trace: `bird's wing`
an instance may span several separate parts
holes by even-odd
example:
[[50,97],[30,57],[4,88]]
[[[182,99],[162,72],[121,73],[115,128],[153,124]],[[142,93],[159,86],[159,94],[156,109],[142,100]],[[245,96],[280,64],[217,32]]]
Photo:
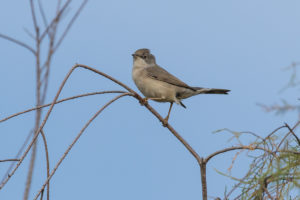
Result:
[[146,68],[147,76],[153,79],[165,82],[179,87],[182,87],[190,89],[194,91],[196,91],[197,90],[189,86],[188,85],[177,78],[159,66],[157,64],[156,66],[148,67]]

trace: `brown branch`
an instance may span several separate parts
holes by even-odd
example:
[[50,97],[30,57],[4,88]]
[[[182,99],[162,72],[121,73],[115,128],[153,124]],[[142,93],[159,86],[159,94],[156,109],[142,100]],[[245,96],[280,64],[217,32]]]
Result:
[[53,50],[56,51],[58,47],[59,47],[61,43],[64,39],[68,32],[72,26],[74,22],[81,12],[82,10],[85,6],[88,1],[89,0],[84,0],[80,6],[77,11],[72,18],[66,28],[62,35],[55,46]]
[[55,23],[57,23],[57,20],[58,22],[60,18],[63,13],[68,6],[71,2],[71,0],[67,0],[63,6],[62,7],[60,11],[58,12],[57,13],[56,17],[55,17],[44,31],[41,35],[40,34],[39,40],[43,40],[43,39]]
[[[32,18],[35,32],[36,52],[35,56],[36,58],[36,106],[40,106],[42,104],[41,99],[41,76],[40,59],[40,55],[41,41],[39,38],[40,35],[39,28],[36,17],[35,7],[33,1],[34,0],[30,0],[30,5]],[[32,183],[32,180],[34,169],[36,158],[37,148],[37,144],[36,140],[33,144],[33,145],[29,166],[24,194],[23,200],[27,200],[28,198]],[[37,129],[39,128],[41,119],[41,110],[37,108],[36,112],[35,121],[35,127],[34,129],[35,135],[38,135]]]
[[245,149],[252,150],[261,150],[269,153],[273,155],[275,153],[273,152],[272,152],[266,149],[260,147],[244,146],[238,146],[234,147],[231,147],[220,150],[213,153],[208,156],[203,160],[206,162],[207,162],[212,158],[220,154],[230,151]]
[[33,5],[33,0],[30,0],[30,5],[32,17],[35,30],[36,30],[37,33],[39,28],[38,26],[35,14],[34,3]]
[[[45,135],[43,130],[41,130],[41,134],[43,139],[45,150],[46,163],[47,175],[47,179],[50,175],[50,165],[49,158],[48,147]],[[50,180],[47,184],[47,200],[51,199],[49,198],[50,190]]]
[[[46,123],[61,92],[66,82],[74,70],[79,67],[82,68],[87,69],[104,77],[111,80],[112,81],[124,88],[131,93],[131,95],[141,102],[143,102],[143,98],[140,96],[133,90],[126,85],[110,76],[86,65],[75,64],[77,65],[73,66],[64,79],[49,109],[44,118],[44,119],[39,128],[35,134],[34,137],[17,164],[8,177],[2,182],[0,186],[0,190],[3,188],[8,181],[14,174],[25,158],[32,146],[36,140],[39,133],[42,130]],[[200,166],[201,162],[201,158],[200,157],[196,152],[175,130],[171,125],[167,124],[164,126],[169,129],[172,134],[180,141],[195,158]],[[144,106],[153,114],[164,124],[164,119],[160,116],[158,112],[151,107],[148,103],[144,104]]]
[[36,1],[38,2],[38,4],[39,10],[43,20],[43,22],[46,28],[48,25],[47,18],[46,17],[43,6],[42,5],[41,0]]
[[[78,98],[89,96],[100,94],[115,93],[126,93],[123,91],[105,91],[101,92],[95,92],[83,94],[70,97],[62,99],[54,103],[56,104],[63,103],[61,102],[72,100]],[[10,119],[19,115],[23,114],[39,109],[50,106],[52,104],[50,103],[43,105],[33,108],[20,112],[16,113],[5,118],[0,120],[0,123]]]
[[[290,130],[289,131],[283,138],[279,144],[276,148],[278,150],[285,140],[289,135],[291,133]],[[291,130],[293,130],[297,128],[297,127],[300,123],[300,121],[298,121]],[[285,127],[287,126],[282,126]]]
[[37,149],[37,143],[35,142],[32,149],[31,154],[30,160],[29,167],[28,171],[27,176],[25,187],[24,195],[23,199],[26,200],[28,199],[31,186],[33,173],[35,164]]
[[41,130],[42,130],[46,123],[50,115],[59,96],[66,82],[74,70],[79,67],[85,68],[100,74],[103,76],[112,80],[116,83],[128,90],[135,96],[137,95],[139,96],[135,98],[139,98],[142,102],[142,98],[135,92],[127,86],[125,85],[119,81],[105,74],[87,66],[85,66],[83,67],[77,64],[74,66],[73,66],[67,74],[60,86],[53,101],[40,126],[36,132],[35,133],[33,138],[31,142],[21,157],[19,162],[16,165],[12,171],[5,180],[1,183],[0,188],[0,190],[4,187],[9,180],[11,178],[22,163],[25,158],[33,145],[35,142]]
[[[29,141],[30,138],[33,133],[32,129],[28,134],[26,138],[21,147],[17,153],[15,157],[16,158],[20,157],[21,154],[25,147]],[[9,174],[14,165],[14,163],[11,163],[3,177],[1,181],[2,182],[4,181]]]
[[28,45],[20,41],[13,38],[0,33],[0,38],[2,38],[12,42],[21,46],[27,49],[34,54],[36,53],[34,49]]
[[143,101],[143,98],[139,96],[136,92],[126,85],[114,78],[98,70],[93,68],[86,65],[81,64],[77,64],[70,70],[74,70],[74,69],[79,67],[85,69],[86,69],[102,76],[114,82],[125,89],[129,92],[133,94],[138,100]]
[[5,160],[0,160],[0,162],[4,162],[15,161],[19,161],[21,159],[3,159]]
[[34,35],[26,28],[24,26],[23,31],[24,29],[25,33],[27,33],[27,35],[33,39],[35,39]]
[[77,66],[75,65],[68,73],[62,83],[51,105],[42,123],[38,129],[34,134],[34,136],[31,142],[21,157],[19,162],[16,165],[12,171],[5,180],[1,183],[0,187],[0,191],[2,189],[9,180],[11,178],[22,163],[25,158],[33,145],[35,142],[41,130],[42,130],[46,123],[54,107],[55,103],[57,100],[66,82],[73,71]]
[[264,192],[267,194],[269,199],[274,200],[274,199],[269,192],[267,188],[268,186],[268,182],[269,184],[268,179],[272,177],[273,176],[267,176],[264,180],[262,184],[263,193]]
[[207,200],[207,188],[206,173],[206,166],[207,164],[203,159],[202,157],[201,161],[202,161],[200,165],[201,178],[202,188],[202,198],[203,200]]
[[292,134],[296,139],[298,143],[298,145],[300,145],[300,141],[296,134],[294,132],[291,128],[286,122],[285,125],[289,130],[291,134],[292,132]]
[[[112,77],[106,74],[88,66],[86,65],[78,64],[75,66],[84,68],[94,72],[116,83],[131,93],[132,93],[135,98],[141,102],[143,102],[143,98],[140,96],[133,90],[126,85]],[[201,159],[200,157],[192,147],[182,138],[179,134],[170,124],[166,124],[165,127],[168,128],[171,133],[180,141],[195,158],[199,164],[201,163]],[[162,124],[164,124],[164,118],[155,110],[147,103],[145,103],[144,106],[153,114],[157,117]]]
[[42,187],[38,192],[35,197],[34,200],[36,200],[44,189],[45,187],[53,176],[60,165],[75,144],[84,132],[86,129],[97,116],[106,108],[114,102],[119,99],[125,96],[132,95],[131,93],[124,93],[114,98],[107,103],[98,110],[92,117],[83,127],[64,153],[63,155],[57,163],[55,167],[53,169],[50,175],[45,182]]

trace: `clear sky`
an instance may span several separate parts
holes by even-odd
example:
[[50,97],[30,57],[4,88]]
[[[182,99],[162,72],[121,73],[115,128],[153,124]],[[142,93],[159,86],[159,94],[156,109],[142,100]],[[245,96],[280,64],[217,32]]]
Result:
[[[236,0],[216,1],[190,0],[185,1],[173,0],[153,0],[149,1],[131,0],[92,1],[90,0],[56,54],[53,61],[49,89],[46,102],[51,101],[66,74],[75,63],[87,64],[114,77],[137,90],[131,78],[132,59],[131,54],[138,48],[149,48],[156,57],[157,63],[190,85],[230,89],[230,95],[207,95],[197,96],[184,101],[187,109],[174,105],[169,122],[195,149],[202,156],[233,145],[227,141],[232,135],[223,133],[212,134],[216,129],[227,128],[238,131],[251,131],[263,136],[280,126],[285,122],[292,124],[296,120],[297,113],[281,116],[265,113],[255,103],[274,104],[284,97],[291,103],[297,102],[298,94],[291,90],[281,93],[277,92],[287,83],[290,73],[282,70],[292,62],[300,60],[300,1],[259,0],[245,1]],[[134,99],[125,97],[108,108],[89,127],[67,157],[51,181],[51,199],[141,199],[145,200],[164,199],[180,200],[185,199],[201,199],[200,171],[196,161],[168,130],[162,127],[158,120]],[[34,57],[26,50],[0,38],[0,118],[35,106],[35,78]],[[56,107],[44,129],[48,140],[52,168],[84,124],[112,95],[90,97],[61,104]],[[34,42],[23,29],[33,29],[28,1],[9,0],[0,2],[0,33],[12,36],[33,46]],[[14,156],[34,123],[34,113],[21,116],[0,124],[0,159],[10,158]],[[62,98],[83,93],[106,90],[117,90],[121,88],[91,72],[80,69],[74,73],[62,93]],[[223,196],[226,187],[230,188],[234,182],[218,174],[215,169],[226,173],[235,154],[230,153],[213,159],[207,166],[208,196]],[[25,181],[29,161],[29,156],[14,176],[0,193],[0,200],[22,199]],[[38,191],[45,179],[44,149],[40,140],[31,198]],[[247,166],[247,159],[238,159],[231,174],[241,176]],[[169,104],[149,102],[164,117],[167,113]],[[54,4],[44,1],[44,5],[49,18],[53,12]],[[78,5],[79,1],[75,1],[65,19],[67,21]],[[9,163],[0,163],[0,175],[6,171]],[[251,142],[251,138],[244,138],[246,142]]]

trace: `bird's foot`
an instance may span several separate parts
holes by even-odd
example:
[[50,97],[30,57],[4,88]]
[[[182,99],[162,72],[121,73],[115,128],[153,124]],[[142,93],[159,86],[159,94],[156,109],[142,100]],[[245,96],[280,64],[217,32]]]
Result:
[[147,98],[143,98],[143,99],[139,101],[141,105],[142,106],[146,105],[148,102],[148,98],[146,97]]
[[169,117],[167,117],[163,119],[162,124],[165,128],[167,126]]

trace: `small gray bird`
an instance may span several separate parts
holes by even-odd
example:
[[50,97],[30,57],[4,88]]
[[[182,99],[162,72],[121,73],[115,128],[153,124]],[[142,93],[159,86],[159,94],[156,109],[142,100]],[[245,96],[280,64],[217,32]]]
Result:
[[223,89],[206,88],[196,87],[192,87],[183,82],[156,64],[155,55],[151,54],[149,49],[144,48],[137,50],[133,55],[133,64],[132,77],[136,85],[146,98],[144,98],[145,103],[149,99],[160,102],[170,102],[170,106],[167,117],[164,120],[164,126],[168,123],[169,116],[174,102],[186,108],[186,106],[180,101],[183,99],[188,98],[195,95],[202,94],[226,94],[231,90]]

